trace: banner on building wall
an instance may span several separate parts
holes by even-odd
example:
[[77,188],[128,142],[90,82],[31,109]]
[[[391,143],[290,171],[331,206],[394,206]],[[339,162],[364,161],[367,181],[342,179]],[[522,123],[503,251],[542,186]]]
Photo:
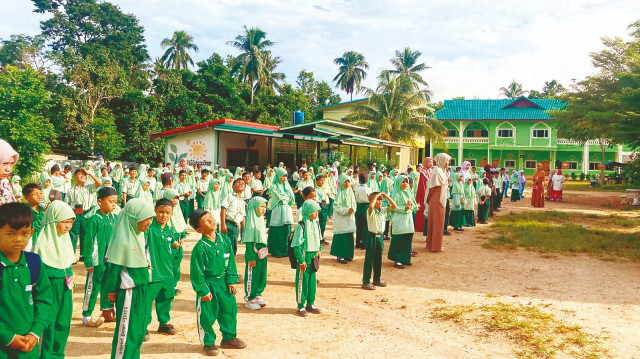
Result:
[[194,166],[198,165],[210,167],[215,163],[215,145],[213,131],[198,131],[191,133],[183,134],[167,140],[167,145],[165,149],[165,161],[178,165],[182,159],[186,159],[188,166]]

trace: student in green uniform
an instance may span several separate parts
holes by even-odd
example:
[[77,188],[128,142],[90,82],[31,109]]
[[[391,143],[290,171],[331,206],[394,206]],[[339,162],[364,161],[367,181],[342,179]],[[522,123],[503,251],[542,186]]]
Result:
[[188,177],[187,173],[184,169],[179,172],[179,181],[174,188],[179,192],[180,205],[180,209],[184,218],[188,218],[191,212],[190,209],[190,197],[192,196],[193,192],[190,186],[187,181]]
[[159,199],[155,205],[155,210],[156,216],[146,232],[145,233],[145,239],[148,256],[152,272],[147,294],[147,313],[146,328],[152,322],[152,308],[155,301],[157,319],[159,323],[158,332],[174,336],[177,332],[173,325],[169,323],[170,319],[170,312],[175,295],[175,285],[174,281],[172,245],[173,238],[177,236],[174,229],[168,224],[173,214],[174,206],[173,201],[168,199]]
[[108,266],[105,275],[104,287],[110,300],[116,303],[116,322],[112,346],[111,358],[136,359],[140,357],[140,348],[145,337],[145,330],[148,312],[147,305],[148,285],[150,277],[149,266],[145,253],[145,238],[144,234],[148,229],[155,215],[153,207],[141,200],[133,198],[129,200],[117,218],[107,250]]
[[137,180],[138,174],[138,169],[132,165],[128,170],[128,176],[124,178],[121,186],[122,200],[122,207],[124,207],[127,201],[134,198],[137,191],[140,185],[138,178]]
[[189,220],[190,225],[202,236],[193,248],[190,266],[190,277],[193,288],[197,295],[196,306],[198,333],[206,354],[213,357],[219,353],[215,344],[216,336],[212,326],[218,321],[222,335],[221,348],[241,349],[246,347],[245,343],[237,337],[237,304],[234,296],[237,292],[236,285],[238,278],[235,259],[232,246],[227,236],[221,233],[216,233],[216,222],[209,212],[197,210],[193,213]]
[[[381,272],[382,256],[384,249],[383,235],[386,221],[387,212],[395,210],[397,206],[393,200],[384,193],[378,192],[374,192],[369,195],[370,201],[369,207],[367,213],[367,220],[368,238],[365,244],[366,250],[363,273],[363,289],[374,290],[376,286],[384,287],[388,284],[381,280]],[[382,207],[383,198],[389,202],[389,207]],[[373,269],[373,283],[371,283],[371,273]]]
[[464,220],[465,226],[470,227],[475,227],[475,208],[477,201],[477,196],[472,177],[468,177],[464,186]]
[[164,198],[172,201],[174,205],[174,210],[169,223],[176,233],[172,241],[172,264],[174,276],[174,283],[176,294],[177,295],[182,292],[176,287],[180,279],[181,271],[181,263],[184,255],[183,250],[184,239],[186,238],[187,234],[186,230],[187,226],[181,210],[179,206],[180,201],[178,191],[174,189],[169,189],[164,192]]
[[340,177],[340,186],[334,204],[333,220],[334,234],[332,242],[330,254],[337,257],[337,261],[342,264],[346,264],[353,259],[354,253],[354,233],[356,230],[355,216],[356,202],[353,190],[351,188],[350,179],[348,175],[342,174]]
[[296,285],[297,315],[305,317],[309,313],[320,314],[321,310],[315,306],[316,290],[317,283],[315,270],[311,268],[311,262],[317,255],[319,261],[322,248],[320,242],[321,236],[319,224],[317,223],[318,213],[321,209],[318,203],[314,200],[306,200],[303,204],[301,209],[303,217],[300,225],[296,226],[292,240],[291,246],[293,249],[298,265],[296,269]]
[[287,180],[287,173],[284,168],[280,167],[276,170],[275,181],[268,193],[270,197],[267,209],[271,210],[271,215],[268,236],[268,251],[272,256],[278,258],[288,256],[288,239],[293,221],[292,207],[295,201],[293,192]]
[[41,349],[41,358],[63,358],[65,354],[65,348],[69,334],[73,308],[72,291],[74,287],[72,265],[75,261],[75,255],[69,234],[76,216],[70,206],[61,201],[53,201],[46,210],[43,219],[43,226],[33,246],[33,252],[41,256],[45,270],[42,274],[48,276],[52,289],[52,310],[50,314],[51,324],[46,327],[40,339]]
[[405,175],[397,175],[392,192],[391,197],[398,207],[391,212],[391,219],[392,227],[391,232],[392,236],[388,254],[388,259],[392,260],[396,268],[403,269],[407,266],[411,266],[412,241],[414,232],[413,214],[418,208],[413,195],[409,186],[409,178]]
[[[87,273],[82,313],[83,319],[83,324],[92,327],[98,327],[104,322],[115,322],[115,314],[112,303],[107,299],[107,293],[103,287],[104,274],[106,267],[104,259],[107,247],[116,219],[114,212],[117,206],[117,202],[118,196],[115,188],[109,187],[99,189],[97,202],[99,208],[93,215],[85,219],[84,247],[83,258]],[[92,315],[98,296],[100,293],[100,308],[102,312],[102,317],[93,318]]]
[[150,180],[147,178],[139,179],[140,185],[134,197],[137,198],[141,199],[150,205],[153,205],[154,201],[153,200],[153,194],[151,190]]
[[511,195],[511,202],[516,202],[520,200],[520,185],[518,176],[518,172],[515,170],[513,170],[512,175],[510,179]]
[[[383,177],[380,183],[380,191],[390,196],[394,183],[394,181],[390,178],[388,173],[383,170]],[[390,213],[388,213],[387,218],[385,224],[385,229],[383,237],[384,240],[390,240],[390,234],[389,236],[390,230]]]
[[453,173],[453,181],[451,193],[451,215],[450,219],[453,230],[459,232],[463,231],[462,226],[463,228],[464,201],[464,186],[462,182],[462,175],[459,173]]
[[[74,172],[75,186],[69,189],[64,197],[66,202],[73,210],[76,216],[76,219],[70,232],[70,240],[72,241],[74,253],[77,247],[79,237],[83,235],[84,231],[83,226],[84,215],[93,207],[92,194],[100,188],[102,182],[92,173],[87,171],[83,168],[79,168]],[[94,179],[92,183],[88,183],[88,176],[90,176]],[[81,246],[80,251],[82,254],[83,245],[82,241],[80,241]]]
[[491,188],[488,186],[490,181],[486,178],[482,178],[482,186],[478,190],[479,201],[478,204],[478,223],[483,224],[487,224],[488,219],[489,209],[491,205]]
[[267,206],[266,201],[263,197],[257,196],[249,200],[247,207],[246,223],[243,231],[242,242],[246,244],[245,259],[245,274],[244,278],[245,294],[245,306],[252,310],[258,310],[266,305],[266,301],[263,300],[261,296],[267,284],[267,237],[264,216]]
[[15,198],[17,202],[22,202],[22,195],[23,197],[22,188],[20,184],[21,178],[21,177],[17,175],[14,175],[11,180],[11,185],[13,189],[13,193]]
[[220,231],[228,236],[232,244],[234,255],[237,253],[237,246],[238,238],[245,224],[246,206],[243,198],[243,194],[246,184],[242,178],[236,178],[233,183],[233,192],[223,198],[221,204],[221,215]]
[[203,202],[203,210],[210,212],[216,221],[216,223],[220,222],[221,202],[221,196],[220,183],[218,179],[212,178],[208,183],[208,189],[207,193]]
[[367,211],[369,207],[369,196],[372,192],[371,188],[367,184],[367,174],[361,171],[358,175],[359,184],[355,187],[354,194],[357,205],[355,214],[356,230],[356,242],[355,247],[361,249],[366,249],[364,243],[368,237],[367,222]]
[[210,171],[206,168],[202,170],[201,175],[196,185],[196,201],[198,209],[204,209],[204,201],[208,192],[209,188],[209,182],[210,180],[209,175]]
[[[40,358],[39,340],[42,336],[45,328],[51,325],[52,303],[52,289],[43,264],[37,255],[23,251],[32,236],[33,212],[28,206],[17,203],[8,203],[0,206],[0,309],[0,358],[33,359]],[[36,278],[32,277],[32,272],[40,273]]]
[[379,184],[377,180],[376,172],[375,170],[371,170],[369,173],[369,177],[368,179],[367,186],[370,188],[371,192],[379,192]]
[[328,220],[329,198],[327,192],[327,187],[325,184],[325,177],[327,173],[316,175],[315,188],[316,196],[316,200],[321,208],[320,212],[318,217],[322,235],[321,242],[322,245],[326,245],[327,243],[324,238],[325,228],[326,230],[326,224]]
[[34,183],[28,183],[23,189],[23,193],[24,199],[27,204],[31,209],[33,213],[34,217],[32,227],[34,231],[32,238],[26,246],[25,250],[31,251],[33,245],[33,241],[37,236],[39,232],[42,227],[42,221],[44,214],[45,210],[45,206],[43,205],[44,199],[44,195],[42,190],[40,186]]

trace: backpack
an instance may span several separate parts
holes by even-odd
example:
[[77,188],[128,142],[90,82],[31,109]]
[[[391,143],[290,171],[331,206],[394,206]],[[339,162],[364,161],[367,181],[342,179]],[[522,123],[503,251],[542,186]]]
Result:
[[[29,270],[30,274],[31,285],[35,286],[39,278],[41,269],[41,262],[42,264],[41,258],[38,254],[30,252],[23,251],[27,262],[27,266]],[[2,285],[1,281],[3,270],[5,266],[0,262],[0,289]]]
[[[292,269],[296,269],[298,265],[296,257],[293,249],[291,245],[295,230],[291,231],[288,237],[288,256],[290,263]],[[304,231],[304,222],[300,221],[297,226],[301,226],[301,230]]]

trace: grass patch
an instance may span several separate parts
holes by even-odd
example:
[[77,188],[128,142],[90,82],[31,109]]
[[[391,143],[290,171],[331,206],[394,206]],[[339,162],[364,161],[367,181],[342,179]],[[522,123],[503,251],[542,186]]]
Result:
[[566,181],[563,186],[563,190],[572,191],[582,191],[605,192],[625,192],[626,189],[630,189],[637,188],[637,185],[625,184],[610,184],[600,185],[596,187],[591,187],[589,181]]
[[584,332],[580,326],[570,324],[558,319],[552,314],[544,312],[537,307],[529,305],[509,304],[498,302],[493,304],[477,305],[459,305],[439,306],[433,309],[432,317],[442,320],[448,320],[466,327],[471,325],[480,326],[484,331],[502,334],[514,344],[514,351],[517,356],[523,358],[554,358],[558,356],[577,358],[599,358],[607,356],[607,350],[601,347],[599,337]]
[[[602,257],[613,256],[628,258],[632,260],[640,260],[640,235],[636,232],[625,232],[616,230],[611,227],[637,228],[640,224],[640,219],[617,216],[601,216],[597,215],[550,211],[546,212],[527,212],[506,215],[498,217],[492,228],[499,234],[483,244],[483,248],[494,248],[498,247],[511,248],[523,247],[545,253],[586,253]],[[589,222],[593,226],[587,227],[576,224],[582,221]]]

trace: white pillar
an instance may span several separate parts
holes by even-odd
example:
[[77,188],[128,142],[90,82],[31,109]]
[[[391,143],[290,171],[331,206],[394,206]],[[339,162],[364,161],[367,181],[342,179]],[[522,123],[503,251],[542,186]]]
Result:
[[622,155],[623,147],[622,145],[618,145],[617,154],[617,162],[622,162]]
[[589,146],[588,141],[584,143],[583,160],[583,173],[588,174],[589,168]]
[[464,130],[462,121],[459,121],[459,134],[458,153],[458,159],[457,166],[461,166],[461,165],[463,161],[463,132]]
[[429,152],[429,157],[433,158],[434,154],[433,156],[433,143],[434,142],[430,141],[429,146],[430,154]]

